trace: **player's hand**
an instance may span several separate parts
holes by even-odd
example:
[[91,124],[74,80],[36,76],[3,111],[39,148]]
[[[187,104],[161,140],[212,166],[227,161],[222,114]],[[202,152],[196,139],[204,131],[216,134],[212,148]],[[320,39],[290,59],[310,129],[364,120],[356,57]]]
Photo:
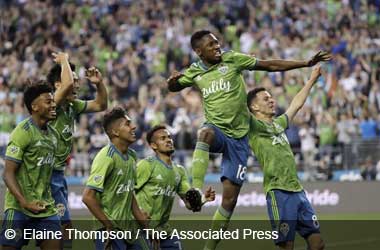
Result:
[[332,57],[331,54],[325,51],[318,51],[308,62],[308,66],[310,67],[315,65],[319,62],[327,61],[331,60]]
[[58,63],[58,64],[62,65],[62,63],[69,60],[69,55],[67,53],[61,52],[55,53],[53,52],[52,54],[54,62]]
[[160,240],[158,239],[152,239],[151,242],[152,246],[152,250],[160,250]]
[[321,65],[320,64],[316,65],[313,69],[310,77],[310,81],[311,80],[315,82],[321,75]]
[[[112,250],[112,240],[109,238],[107,238],[104,244],[104,249],[107,250]],[[107,226],[105,228],[106,232],[107,230],[108,232],[109,233],[114,230],[114,228],[112,224],[113,223],[107,223]]]
[[216,194],[214,189],[210,186],[206,189],[206,190],[204,194],[205,198],[205,202],[207,202],[214,201],[215,199]]
[[95,84],[99,84],[103,80],[102,75],[98,69],[94,67],[91,67],[85,71],[85,75],[86,79],[87,79],[91,82]]
[[25,209],[30,211],[35,214],[41,213],[42,212],[46,210],[46,204],[44,202],[40,201],[34,201],[30,202],[26,202],[25,204],[21,204],[21,206]]
[[177,81],[179,78],[183,76],[183,74],[175,70],[170,76],[167,80],[168,85],[169,84],[173,84],[172,83]]

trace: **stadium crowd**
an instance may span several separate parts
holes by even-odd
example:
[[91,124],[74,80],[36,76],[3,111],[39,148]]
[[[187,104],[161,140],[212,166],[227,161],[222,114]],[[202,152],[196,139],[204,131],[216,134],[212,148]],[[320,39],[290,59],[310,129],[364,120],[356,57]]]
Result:
[[[92,86],[84,78],[85,67],[96,66],[101,70],[109,93],[110,106],[123,105],[137,124],[140,139],[134,147],[141,157],[151,153],[144,140],[147,129],[159,123],[166,123],[170,126],[178,150],[176,155],[186,166],[190,165],[191,155],[196,139],[196,131],[203,121],[200,94],[195,88],[176,93],[168,93],[165,79],[175,69],[180,70],[197,59],[190,46],[190,36],[195,30],[207,28],[216,33],[221,40],[225,51],[231,49],[254,55],[260,59],[282,58],[303,60],[310,57],[320,49],[331,51],[334,60],[324,66],[324,73],[295,122],[287,131],[288,138],[299,160],[308,172],[317,171],[328,175],[332,168],[362,168],[363,179],[374,179],[380,171],[380,157],[374,153],[355,163],[346,164],[343,155],[346,149],[351,150],[356,141],[366,141],[370,145],[380,145],[380,0],[306,1],[291,0],[265,1],[226,0],[212,1],[201,0],[185,1],[166,0],[156,1],[145,0],[103,1],[72,1],[68,3],[58,0],[40,2],[23,0],[14,1],[0,0],[1,13],[0,40],[0,151],[4,152],[10,133],[17,123],[27,116],[22,100],[22,90],[29,79],[44,78],[52,64],[51,51],[64,51],[70,54],[70,59],[77,67],[77,72],[81,80],[81,98],[91,98]],[[103,113],[82,116],[77,124],[75,136],[76,140],[69,169],[71,175],[88,176],[92,156],[109,141],[99,125]],[[282,113],[307,79],[309,68],[282,73],[250,72],[245,75],[248,90],[259,85],[268,88],[278,102],[278,112]],[[218,172],[218,161],[216,157],[211,171]]]

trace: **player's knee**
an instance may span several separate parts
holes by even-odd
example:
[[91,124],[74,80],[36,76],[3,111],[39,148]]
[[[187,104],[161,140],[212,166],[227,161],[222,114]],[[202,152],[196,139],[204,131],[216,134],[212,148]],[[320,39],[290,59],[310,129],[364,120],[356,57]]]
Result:
[[211,144],[215,136],[215,133],[213,129],[209,127],[203,127],[198,130],[198,141],[204,142],[210,144]]
[[229,197],[223,197],[222,204],[223,208],[224,208],[228,211],[233,211],[236,205],[237,201],[237,197],[231,196]]

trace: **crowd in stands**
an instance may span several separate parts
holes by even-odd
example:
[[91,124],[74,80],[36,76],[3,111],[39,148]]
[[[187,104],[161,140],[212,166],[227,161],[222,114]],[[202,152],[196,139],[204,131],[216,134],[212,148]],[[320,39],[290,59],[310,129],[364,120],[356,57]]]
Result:
[[[144,132],[154,124],[165,123],[169,125],[178,151],[176,157],[185,165],[189,166],[197,129],[204,122],[199,91],[190,88],[178,93],[169,93],[166,86],[166,79],[172,71],[182,69],[197,59],[190,46],[190,35],[198,29],[210,29],[222,42],[224,50],[234,50],[253,55],[262,60],[279,58],[299,60],[308,59],[319,50],[331,51],[333,57],[332,61],[323,65],[324,72],[302,110],[287,131],[288,138],[300,162],[300,168],[314,176],[313,171],[329,176],[333,168],[362,168],[363,179],[372,179],[379,172],[380,96],[380,0],[304,1],[298,0],[261,1],[255,0],[191,0],[143,0],[101,1],[91,0],[53,1],[0,0],[0,149],[4,151],[10,133],[17,123],[28,115],[23,105],[22,90],[29,80],[44,78],[53,63],[51,55],[52,51],[64,51],[70,54],[70,61],[76,64],[81,83],[80,97],[84,99],[92,98],[95,91],[84,77],[85,68],[96,65],[101,71],[110,96],[109,108],[118,105],[124,106],[137,124],[139,140],[134,147],[141,156],[151,153],[146,145]],[[81,116],[77,123],[74,147],[68,174],[83,176],[88,175],[92,157],[107,141],[100,124],[102,113]],[[248,90],[256,86],[263,86],[268,88],[277,101],[278,113],[282,113],[310,74],[309,68],[282,73],[251,71],[244,75]],[[357,161],[344,161],[345,155],[355,153],[364,140],[375,153]],[[218,157],[212,164],[211,171],[218,172]]]

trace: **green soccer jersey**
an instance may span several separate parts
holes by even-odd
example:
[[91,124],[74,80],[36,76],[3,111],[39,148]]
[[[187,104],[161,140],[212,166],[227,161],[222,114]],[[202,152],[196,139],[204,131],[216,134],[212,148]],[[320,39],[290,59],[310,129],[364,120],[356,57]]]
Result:
[[176,164],[169,166],[156,157],[149,157],[142,160],[137,164],[137,177],[135,189],[136,191],[136,198],[140,207],[151,216],[151,220],[150,227],[155,228],[160,228],[164,230],[170,230],[170,226],[166,223],[169,221],[174,199],[177,194],[183,197],[190,188],[189,181],[184,167]]
[[[128,149],[127,155],[123,155],[113,144],[109,144],[101,149],[94,159],[86,186],[97,191],[97,197],[106,216],[113,222],[115,227],[122,230],[129,230],[135,225],[133,221],[134,219],[132,212],[132,201],[134,192],[136,160],[137,158],[136,154],[133,150]],[[104,227],[100,222],[96,221],[96,225],[97,229]]]
[[78,100],[69,103],[64,107],[61,106],[56,109],[57,116],[55,120],[51,122],[52,127],[56,130],[59,135],[58,146],[58,150],[56,156],[55,170],[64,170],[68,156],[70,155],[72,149],[74,128],[75,120],[79,114],[83,112],[86,108],[87,101]]
[[196,85],[200,90],[203,97],[203,104],[205,111],[206,122],[214,125],[221,129],[227,135],[234,138],[240,138],[246,135],[249,129],[249,112],[246,103],[247,97],[245,83],[242,74],[242,70],[253,70],[257,59],[251,56],[231,51],[223,53],[221,62],[208,68],[200,61],[192,64],[189,68],[185,70],[184,75],[178,81],[181,85],[186,87]]
[[265,193],[273,189],[281,189],[281,190],[297,192],[303,189],[298,179],[297,175],[296,164],[294,156],[287,138],[285,132],[288,125],[288,120],[286,114],[284,114],[274,119],[272,124],[257,119],[252,115],[250,121],[249,142],[250,146],[263,169],[264,175],[264,189]]
[[56,214],[54,203],[51,193],[50,184],[51,176],[54,166],[54,156],[57,146],[57,133],[48,125],[46,131],[42,130],[34,124],[32,118],[27,118],[18,124],[12,133],[6,151],[5,159],[17,162],[19,167],[16,173],[16,178],[22,193],[28,202],[37,201],[42,201],[46,206],[46,211],[36,214],[22,208],[15,197],[7,190],[5,196],[5,210],[10,209],[15,209],[31,217],[46,217]]

